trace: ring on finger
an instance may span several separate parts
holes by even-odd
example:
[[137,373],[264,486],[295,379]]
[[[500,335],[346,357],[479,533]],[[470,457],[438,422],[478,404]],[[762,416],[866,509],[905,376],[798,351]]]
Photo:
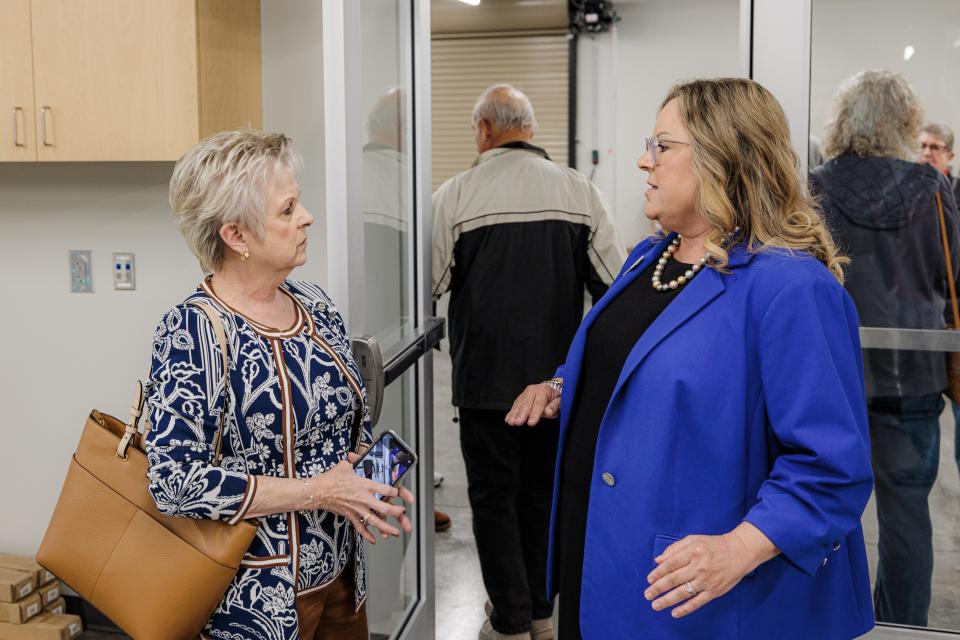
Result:
[[696,596],[699,592],[695,587],[691,581],[688,581],[683,585],[686,592],[691,596]]
[[365,526],[367,525],[368,521],[371,517],[373,515],[373,511],[371,511],[361,518],[361,523]]

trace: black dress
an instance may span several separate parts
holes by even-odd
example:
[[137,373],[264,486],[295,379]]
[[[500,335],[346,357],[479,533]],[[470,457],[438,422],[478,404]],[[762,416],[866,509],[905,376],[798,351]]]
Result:
[[[656,291],[652,286],[651,278],[657,263],[656,259],[601,312],[592,325],[587,336],[578,387],[564,446],[559,486],[559,502],[557,520],[557,550],[554,556],[554,572],[560,595],[558,640],[580,640],[579,612],[588,500],[600,425],[623,366],[630,352],[645,331],[686,285],[667,292]],[[660,279],[665,282],[675,279],[691,267],[670,258]]]

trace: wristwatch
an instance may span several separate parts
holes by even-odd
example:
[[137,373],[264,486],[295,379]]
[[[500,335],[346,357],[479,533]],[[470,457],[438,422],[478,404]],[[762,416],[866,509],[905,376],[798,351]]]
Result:
[[563,384],[563,378],[553,378],[544,382],[544,383],[553,389],[559,394],[562,394]]

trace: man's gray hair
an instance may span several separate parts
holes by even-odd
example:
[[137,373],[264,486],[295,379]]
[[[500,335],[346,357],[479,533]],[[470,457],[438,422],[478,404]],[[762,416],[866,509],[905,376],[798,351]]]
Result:
[[857,74],[843,83],[834,99],[832,119],[826,124],[825,145],[825,157],[830,158],[845,154],[852,154],[864,157],[892,157],[911,161],[915,158],[920,125],[923,121],[923,108],[918,95],[906,77],[901,73],[885,70],[867,70]]
[[952,152],[954,147],[955,140],[953,131],[947,125],[940,123],[935,123],[931,122],[924,125],[920,130],[921,133],[926,133],[942,141],[948,151]]
[[262,238],[267,181],[281,170],[289,171],[296,175],[301,164],[300,157],[293,151],[290,139],[283,134],[249,130],[220,132],[204,139],[186,152],[176,164],[170,183],[169,194],[170,205],[179,222],[181,232],[191,250],[197,257],[204,272],[213,273],[222,266],[226,248],[219,230],[225,224],[236,223]]
[[482,119],[491,123],[496,131],[526,130],[533,131],[537,125],[532,104],[525,94],[511,85],[507,84],[496,84],[485,89],[474,105],[472,117],[473,126],[477,127]]

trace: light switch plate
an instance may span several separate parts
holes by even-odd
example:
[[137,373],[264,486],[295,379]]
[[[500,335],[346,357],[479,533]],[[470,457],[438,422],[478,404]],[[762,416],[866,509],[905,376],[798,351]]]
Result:
[[135,262],[133,253],[125,252],[127,253],[113,253],[113,274],[114,288],[117,290],[135,290]]
[[92,266],[92,252],[89,250],[69,250],[69,263],[70,289],[72,293],[93,293]]

